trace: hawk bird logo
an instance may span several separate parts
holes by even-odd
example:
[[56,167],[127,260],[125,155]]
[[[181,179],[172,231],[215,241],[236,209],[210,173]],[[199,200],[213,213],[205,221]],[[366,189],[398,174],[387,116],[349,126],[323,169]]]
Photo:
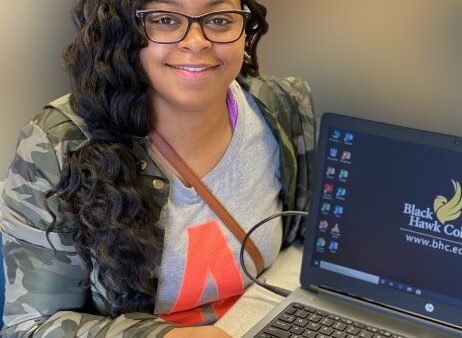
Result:
[[455,192],[453,197],[448,201],[446,197],[440,195],[435,198],[434,203],[434,210],[439,221],[443,224],[447,223],[446,222],[454,220],[460,217],[461,213],[462,205],[462,192],[460,184],[454,180],[451,180]]

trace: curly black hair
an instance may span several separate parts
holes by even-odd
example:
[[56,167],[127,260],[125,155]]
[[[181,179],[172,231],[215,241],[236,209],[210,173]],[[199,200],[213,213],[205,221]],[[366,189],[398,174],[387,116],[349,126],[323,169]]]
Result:
[[[83,146],[65,156],[59,183],[46,193],[46,198],[56,194],[58,201],[58,214],[47,229],[47,234],[64,223],[72,229],[75,247],[86,264],[87,274],[81,285],[91,287],[91,273],[96,270],[98,280],[105,290],[108,301],[108,315],[113,316],[123,313],[138,311],[153,313],[157,281],[153,273],[155,257],[159,258],[162,253],[155,250],[160,247],[161,230],[154,226],[159,219],[160,207],[152,204],[138,177],[137,159],[132,151],[133,137],[144,137],[150,132],[149,109],[150,84],[139,60],[140,50],[148,44],[134,12],[146,4],[149,0],[80,0],[73,10],[73,17],[77,30],[74,41],[64,50],[64,58],[71,82],[70,104],[75,113],[85,120],[92,138]],[[245,56],[240,76],[258,76],[259,70],[256,49],[260,39],[268,30],[265,7],[253,0],[241,0],[251,10],[252,15],[246,26]]]

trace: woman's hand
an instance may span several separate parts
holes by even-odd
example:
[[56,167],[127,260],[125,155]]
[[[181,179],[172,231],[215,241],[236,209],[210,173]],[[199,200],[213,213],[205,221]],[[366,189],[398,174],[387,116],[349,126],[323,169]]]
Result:
[[232,337],[219,328],[214,326],[202,326],[198,327],[194,327],[176,328],[168,332],[163,338],[197,338],[213,338],[211,337],[218,338],[232,338]]

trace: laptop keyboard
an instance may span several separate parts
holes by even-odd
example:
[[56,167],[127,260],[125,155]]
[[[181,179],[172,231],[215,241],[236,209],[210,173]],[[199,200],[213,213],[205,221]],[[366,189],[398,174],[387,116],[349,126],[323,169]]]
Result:
[[330,337],[339,338],[405,338],[404,336],[392,333],[382,329],[358,322],[330,313],[325,312],[299,303],[291,303],[287,308],[280,313],[278,317],[269,324],[254,337],[259,338],[326,338]]

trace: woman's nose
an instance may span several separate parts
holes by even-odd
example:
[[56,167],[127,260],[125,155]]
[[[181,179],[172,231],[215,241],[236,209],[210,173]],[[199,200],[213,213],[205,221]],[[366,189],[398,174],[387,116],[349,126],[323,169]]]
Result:
[[207,39],[204,34],[199,23],[195,22],[190,26],[190,28],[183,40],[179,42],[179,47],[190,50],[193,52],[200,52],[204,50],[208,49],[212,46],[212,42]]

